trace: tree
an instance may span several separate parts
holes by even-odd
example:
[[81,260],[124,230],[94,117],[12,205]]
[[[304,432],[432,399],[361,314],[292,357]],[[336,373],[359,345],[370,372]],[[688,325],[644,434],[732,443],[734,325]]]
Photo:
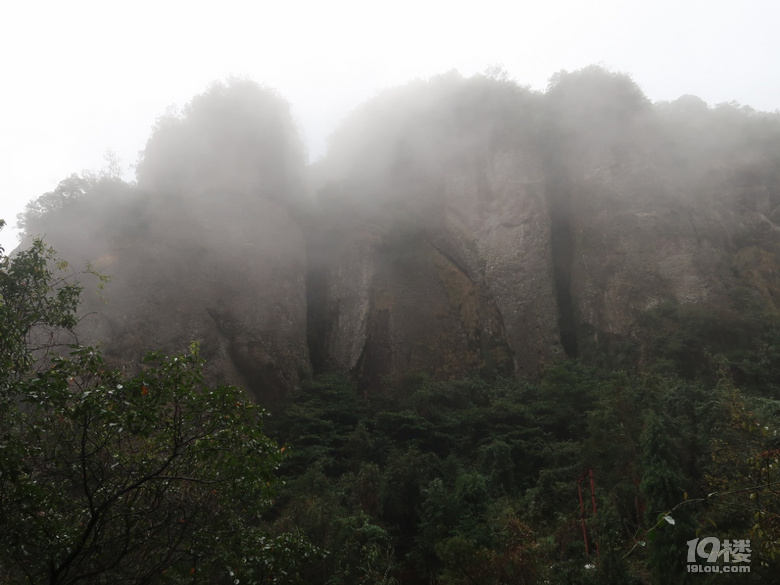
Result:
[[225,195],[244,198],[260,196],[290,204],[300,196],[302,186],[301,182],[306,159],[305,150],[295,127],[289,104],[272,90],[249,80],[233,78],[224,83],[215,82],[203,93],[193,98],[180,115],[170,112],[160,119],[142,154],[136,170],[139,186],[160,194],[187,193],[190,200],[198,193],[211,193],[215,188]]
[[[33,354],[36,349],[36,342],[43,341],[45,347],[51,348],[55,331],[70,332],[76,325],[75,314],[81,289],[77,282],[60,275],[68,266],[63,262],[56,263],[60,276],[54,273],[50,266],[55,254],[39,240],[35,240],[29,249],[20,253],[13,263],[0,246],[0,359],[0,400],[7,399],[15,386],[30,374],[35,365]],[[5,224],[0,221],[0,229]]]
[[55,190],[46,193],[27,203],[25,211],[17,215],[17,224],[20,230],[28,234],[38,234],[42,228],[45,228],[45,219],[48,214],[66,209],[84,198],[87,193],[95,186],[96,180],[92,177],[73,174],[60,182]]
[[316,552],[302,539],[292,533],[268,534],[261,517],[272,505],[275,472],[284,451],[261,431],[263,414],[234,386],[207,387],[203,381],[197,343],[181,356],[150,353],[134,374],[109,369],[98,349],[71,345],[69,355],[35,352],[31,343],[40,329],[72,331],[81,288],[72,276],[62,276],[63,263],[54,268],[54,251],[37,239],[29,250],[0,260],[0,444],[0,582],[7,583],[268,583],[298,583],[301,560]]
[[751,540],[753,574],[776,575],[780,564],[780,480],[778,473],[780,451],[776,425],[778,406],[776,401],[752,398],[735,385],[729,373],[730,364],[724,357],[716,356],[718,380],[711,403],[702,409],[709,419],[709,460],[705,469],[705,477],[708,503],[706,517],[702,522],[713,534],[725,539],[736,533]]
[[[695,523],[689,508],[682,508],[673,516],[665,514],[684,498],[685,493],[683,485],[685,479],[680,470],[664,420],[651,409],[645,416],[645,426],[640,439],[644,469],[644,474],[640,484],[640,488],[645,497],[651,521],[657,523],[648,535],[652,542],[650,547],[648,565],[653,572],[654,582],[659,584],[684,583],[690,579],[685,567],[684,558],[678,553],[685,548],[685,543],[694,535]],[[656,520],[655,514],[660,514],[665,521]]]

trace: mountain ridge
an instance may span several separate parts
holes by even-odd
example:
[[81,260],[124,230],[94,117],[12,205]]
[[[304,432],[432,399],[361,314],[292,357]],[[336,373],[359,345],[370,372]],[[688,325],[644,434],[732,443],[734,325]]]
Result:
[[256,399],[272,405],[312,373],[336,370],[354,375],[364,393],[382,393],[389,383],[417,371],[442,379],[477,374],[535,377],[546,364],[573,357],[592,358],[620,341],[643,345],[640,322],[645,312],[666,303],[727,309],[736,289],[747,289],[754,300],[776,311],[780,295],[780,117],[728,104],[712,108],[690,95],[669,103],[651,104],[629,77],[592,67],[554,76],[546,92],[533,92],[508,81],[484,76],[465,78],[452,73],[386,91],[356,110],[335,134],[326,157],[307,167],[288,106],[281,98],[249,81],[218,84],[194,100],[179,118],[162,119],[149,140],[133,186],[107,176],[78,191],[66,185],[27,208],[26,233],[44,233],[61,255],[74,262],[103,258],[95,267],[115,275],[103,305],[91,297],[83,309],[102,316],[82,323],[84,341],[103,341],[109,357],[131,364],[143,348],[177,349],[198,338],[216,379],[245,385]]

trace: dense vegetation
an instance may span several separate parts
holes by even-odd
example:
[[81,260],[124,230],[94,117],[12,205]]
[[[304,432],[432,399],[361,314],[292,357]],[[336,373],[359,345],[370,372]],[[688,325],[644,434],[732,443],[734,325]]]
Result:
[[508,379],[472,379],[439,383],[413,374],[382,396],[362,396],[351,381],[335,374],[318,377],[292,398],[284,413],[273,422],[272,432],[289,445],[291,455],[282,466],[286,484],[276,520],[278,528],[300,527],[316,545],[331,552],[308,577],[309,583],[429,583],[452,584],[547,583],[667,583],[705,582],[706,576],[687,573],[688,540],[709,536],[752,541],[751,574],[716,575],[712,583],[771,582],[780,568],[780,439],[776,422],[780,414],[779,362],[776,317],[737,302],[742,309],[722,315],[707,310],[664,305],[645,315],[646,334],[652,341],[642,369],[614,370],[569,360],[549,367],[538,384]]
[[[653,106],[628,77],[592,67],[554,76],[546,93],[533,92],[494,74],[465,79],[453,73],[385,92],[355,112],[335,135],[327,158],[308,170],[322,188],[317,205],[305,199],[304,154],[286,103],[250,81],[214,86],[179,114],[162,117],[138,166],[138,183],[123,183],[111,168],[99,176],[73,176],[28,206],[19,223],[29,235],[46,234],[80,259],[99,251],[123,285],[113,306],[113,355],[127,367],[116,371],[72,336],[80,288],[52,268],[53,253],[39,241],[12,260],[0,254],[0,582],[302,582],[315,584],[720,583],[774,582],[780,572],[780,437],[780,279],[780,117],[728,103],[712,108],[692,96]],[[449,369],[386,374],[391,355],[368,373],[334,360],[329,333],[343,328],[342,305],[363,319],[361,300],[324,290],[335,279],[346,290],[370,273],[327,263],[343,257],[364,267],[380,258],[393,268],[383,288],[362,290],[386,318],[413,324],[393,335],[378,326],[373,347],[406,350],[433,318],[474,320],[473,337],[489,326],[465,296],[521,299],[514,279],[497,289],[479,288],[514,249],[480,259],[475,240],[461,245],[460,221],[470,212],[449,208],[446,198],[462,192],[447,184],[458,168],[474,169],[474,215],[483,216],[501,197],[509,210],[538,202],[540,213],[506,227],[535,234],[538,275],[548,278],[547,243],[555,279],[557,331],[564,352],[530,353],[534,368],[517,368],[507,337],[490,340],[502,360],[480,360],[471,377],[446,380]],[[209,356],[234,362],[254,397],[286,397],[267,421],[238,389],[205,384],[198,350],[129,364],[127,356],[149,339],[184,343],[213,331]],[[750,540],[750,574],[694,575],[687,570],[692,539]],[[474,287],[447,287],[447,304],[425,305],[429,280],[411,278],[437,242]],[[488,179],[500,161],[529,175],[493,194]],[[290,384],[271,389],[274,369],[292,351],[302,358]],[[407,305],[391,303],[396,282],[420,293]],[[474,229],[488,238],[505,218],[500,210]],[[579,314],[586,294],[607,300],[590,308],[602,321]],[[705,290],[677,288],[681,265]],[[531,283],[534,264],[517,261],[499,275],[520,270]],[[600,277],[583,284],[586,255]],[[239,293],[233,313],[219,311]],[[656,255],[636,251],[667,243]],[[446,358],[466,363],[453,349]]]
[[297,582],[298,567],[316,551],[293,531],[271,535],[261,518],[272,504],[275,473],[282,455],[280,447],[262,432],[262,412],[247,401],[244,393],[236,387],[206,387],[196,343],[187,354],[171,357],[151,352],[135,372],[113,370],[105,364],[98,348],[80,346],[73,333],[81,288],[64,262],[55,262],[54,252],[39,240],[12,259],[0,253],[0,533],[0,583],[282,583]]
[[[38,243],[2,265],[2,429],[0,491],[0,569],[4,582],[175,582],[438,583],[684,583],[694,577],[686,571],[687,541],[703,536],[751,540],[750,575],[716,575],[717,583],[761,582],[773,578],[780,565],[779,441],[776,424],[780,411],[776,317],[736,292],[732,311],[723,314],[666,304],[647,313],[642,323],[650,342],[641,368],[616,370],[571,360],[548,367],[539,383],[491,377],[442,382],[411,374],[381,395],[364,396],[344,375],[323,375],[304,384],[269,426],[270,433],[287,444],[281,449],[262,433],[256,412],[234,388],[204,388],[196,352],[171,358],[152,353],[137,374],[109,370],[97,350],[73,345],[69,356],[32,354],[36,344],[48,351],[71,329],[81,288],[69,277],[57,278],[51,250]],[[274,473],[286,449],[281,473],[287,484],[273,497]]]

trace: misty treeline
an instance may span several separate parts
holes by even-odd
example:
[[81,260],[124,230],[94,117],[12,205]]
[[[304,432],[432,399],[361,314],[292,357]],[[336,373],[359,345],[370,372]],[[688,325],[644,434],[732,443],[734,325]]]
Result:
[[96,237],[141,232],[148,228],[149,214],[174,213],[185,225],[188,213],[197,213],[198,204],[218,208],[227,203],[235,209],[250,205],[252,196],[289,201],[301,198],[303,193],[304,148],[289,112],[289,105],[272,91],[247,81],[233,81],[228,85],[216,83],[205,93],[193,99],[181,113],[172,110],[158,120],[135,168],[137,180],[127,184],[120,177],[114,160],[109,160],[106,169],[96,173],[75,174],[62,181],[55,190],[29,203],[25,212],[18,216],[19,226],[28,235],[41,235],[49,233],[65,242],[79,240],[73,235],[96,232]]
[[[150,199],[186,197],[178,212],[185,214],[209,197],[240,207],[250,203],[245,198],[269,198],[297,206],[313,205],[307,197],[343,197],[354,211],[388,207],[377,219],[419,221],[423,212],[434,210],[441,173],[493,152],[530,150],[586,168],[588,157],[599,160],[606,151],[615,168],[640,159],[646,168],[667,173],[666,181],[683,187],[714,171],[731,172],[735,159],[745,164],[735,181],[757,181],[752,172],[771,185],[777,178],[776,160],[779,155],[780,116],[730,102],[710,107],[699,98],[687,94],[674,101],[651,103],[630,77],[593,66],[579,71],[555,73],[545,93],[531,90],[496,74],[465,78],[454,72],[386,91],[356,109],[332,135],[326,155],[307,169],[305,148],[286,101],[274,91],[245,80],[216,83],[179,112],[171,111],[159,119],[136,165],[136,182],[123,183],[112,160],[103,172],[68,176],[55,190],[30,202],[18,219],[25,234],[59,233],[65,223],[95,229],[121,216],[134,197],[133,211],[141,214]],[[773,190],[771,208],[779,203]],[[124,229],[144,227],[132,224]]]
[[38,238],[26,249],[8,258],[0,246],[0,501],[0,581],[4,583],[234,583],[297,583],[298,570],[316,550],[296,531],[270,534],[261,518],[273,504],[275,475],[284,450],[262,432],[263,414],[238,387],[205,385],[197,342],[187,352],[173,356],[151,351],[132,371],[110,367],[99,348],[80,345],[75,330],[82,287],[77,278],[95,275],[102,284],[107,278],[92,271],[76,272]]
[[[628,76],[590,67],[554,75],[546,91],[532,91],[496,73],[465,78],[454,72],[385,91],[356,109],[333,134],[326,156],[310,165],[288,104],[273,91],[245,80],[217,83],[181,110],[161,117],[136,165],[136,181],[127,183],[112,171],[71,177],[30,205],[18,220],[28,236],[43,235],[70,261],[93,260],[93,267],[114,277],[109,305],[88,304],[106,316],[87,333],[105,341],[107,359],[133,372],[138,351],[202,341],[202,355],[215,365],[211,378],[242,383],[253,398],[274,408],[265,430],[287,448],[279,474],[285,482],[262,515],[264,535],[302,534],[322,555],[300,543],[303,582],[408,584],[773,582],[780,567],[777,418],[780,413],[780,272],[773,240],[780,224],[780,116],[731,103],[710,107],[694,95],[652,104]],[[751,574],[698,575],[687,572],[688,540],[709,536],[752,541]],[[615,294],[588,288],[586,276],[606,282],[657,269],[685,283],[687,266],[711,273],[706,296],[692,285],[673,296],[671,283],[640,297],[650,285],[629,282]],[[521,297],[538,285],[531,261],[536,257],[550,283],[528,307]],[[672,264],[636,252],[631,242],[671,251]],[[535,249],[497,250],[534,241],[549,241],[550,255]],[[444,303],[424,286],[428,272],[442,282]],[[702,253],[680,252],[683,228]],[[650,240],[635,226],[640,219],[658,227]],[[543,210],[535,215],[503,217],[515,207]],[[525,234],[509,241],[493,238],[501,228]],[[531,258],[520,277],[508,257]],[[580,261],[595,249],[604,255],[600,266]],[[602,311],[586,323],[585,300]]]

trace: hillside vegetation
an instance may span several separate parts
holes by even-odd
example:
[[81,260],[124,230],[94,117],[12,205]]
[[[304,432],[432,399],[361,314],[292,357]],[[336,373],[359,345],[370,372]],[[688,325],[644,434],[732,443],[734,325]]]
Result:
[[[76,333],[80,344],[101,343],[108,363],[133,373],[149,348],[177,354],[197,340],[206,365],[204,382],[237,384],[273,412],[265,430],[286,447],[279,473],[285,480],[261,524],[280,538],[300,530],[312,545],[300,574],[305,583],[501,584],[506,583],[771,583],[780,571],[780,486],[778,482],[780,389],[780,116],[732,103],[709,106],[694,96],[652,104],[630,77],[595,67],[554,74],[545,92],[532,91],[496,74],[465,78],[454,72],[384,91],[355,110],[334,134],[327,155],[309,166],[287,103],[273,91],[245,80],[213,85],[181,111],[161,117],[137,166],[137,182],[122,182],[109,167],[101,174],[69,177],[30,205],[19,221],[29,236],[44,235],[63,257],[113,277],[102,296],[85,294]],[[737,566],[723,555],[709,564],[689,543],[711,537],[722,543],[750,540],[749,573],[693,574],[689,566]]]

